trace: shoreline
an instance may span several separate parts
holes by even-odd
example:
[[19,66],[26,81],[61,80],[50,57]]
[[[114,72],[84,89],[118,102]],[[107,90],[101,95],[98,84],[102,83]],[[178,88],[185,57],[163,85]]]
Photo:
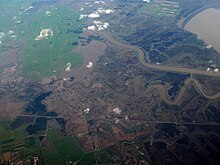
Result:
[[[215,9],[220,10],[220,4],[218,5],[211,5],[200,8],[191,13],[191,14],[184,18],[182,18],[183,20],[183,22],[178,26],[182,29],[184,29],[186,24],[195,16],[200,13],[210,8],[214,8]],[[180,21],[179,19],[177,22]]]

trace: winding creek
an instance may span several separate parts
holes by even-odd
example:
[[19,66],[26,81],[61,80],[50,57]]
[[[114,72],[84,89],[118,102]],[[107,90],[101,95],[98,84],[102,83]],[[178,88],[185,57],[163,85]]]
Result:
[[[171,67],[159,65],[150,64],[145,61],[145,54],[139,47],[130,45],[119,41],[114,38],[110,33],[104,32],[100,32],[99,34],[101,35],[109,41],[114,45],[122,49],[129,49],[134,50],[138,52],[139,58],[140,63],[146,67],[151,68],[157,70],[173,72],[181,73],[185,73],[202,75],[209,76],[220,77],[219,71],[218,73],[211,73],[201,70],[192,69],[175,67]],[[218,99],[220,96],[220,92],[215,94],[211,96],[206,94],[202,88],[202,86],[199,82],[198,80],[194,79],[191,77],[186,80],[184,84],[185,84],[181,89],[176,99],[175,100],[171,100],[168,96],[167,93],[167,89],[162,85],[153,85],[149,87],[146,91],[146,93],[156,89],[158,91],[161,98],[163,100],[169,104],[173,105],[177,105],[181,103],[183,96],[186,90],[190,85],[194,85],[194,86],[198,92],[206,98],[209,99]]]

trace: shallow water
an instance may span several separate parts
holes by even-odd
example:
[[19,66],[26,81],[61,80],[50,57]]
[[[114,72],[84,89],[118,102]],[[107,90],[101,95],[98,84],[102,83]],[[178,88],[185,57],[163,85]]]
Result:
[[212,8],[210,8],[203,11],[195,16],[186,24],[185,29],[198,35],[198,37],[204,40],[208,45],[212,45],[219,53],[220,51],[220,10]]

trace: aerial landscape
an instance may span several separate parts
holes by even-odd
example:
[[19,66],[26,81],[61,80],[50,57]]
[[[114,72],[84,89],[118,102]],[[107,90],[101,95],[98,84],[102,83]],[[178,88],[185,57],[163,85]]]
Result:
[[102,165],[220,165],[220,160],[220,18],[220,0],[215,0],[0,0],[0,165]]

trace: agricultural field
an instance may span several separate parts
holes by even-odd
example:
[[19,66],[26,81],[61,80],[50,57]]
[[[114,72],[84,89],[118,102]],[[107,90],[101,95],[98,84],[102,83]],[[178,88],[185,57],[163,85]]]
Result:
[[[38,9],[38,5],[32,6],[26,1],[5,1],[1,3],[0,8],[1,20],[4,20],[0,24],[1,28],[0,31],[0,35],[1,45],[0,52],[5,51],[13,46],[17,44],[22,49],[19,61],[20,61],[23,75],[27,76],[31,76],[38,80],[47,77],[55,76],[60,74],[64,72],[67,66],[68,62],[71,67],[75,67],[80,66],[83,62],[83,57],[79,54],[73,51],[78,43],[78,37],[81,35],[83,26],[83,21],[78,20],[79,18],[79,14],[70,10],[66,7],[62,6],[57,7],[53,6],[45,7]],[[4,59],[4,58],[1,54],[1,58]]]
[[0,134],[1,132],[0,141],[0,152],[3,156],[4,160],[6,160],[9,158],[13,159],[13,161],[23,160],[25,158],[36,155],[39,151],[38,147],[38,143],[35,136],[27,136],[27,135],[25,131],[25,127],[24,126],[20,127],[15,130],[11,129],[9,123],[6,122],[0,126]]
[[146,14],[149,15],[168,16],[170,16],[174,17],[178,14],[179,10],[179,3],[177,2],[168,1],[160,0],[151,0],[150,2],[146,2],[146,3],[141,10],[141,12]]
[[49,165],[50,164],[57,164],[55,163],[64,164],[67,162],[71,164],[71,162],[78,162],[78,164],[88,165],[96,163],[95,154],[92,152],[87,153],[83,151],[79,145],[75,140],[75,138],[68,136],[64,136],[58,131],[51,131],[51,129],[48,130],[47,135],[41,143],[40,137],[37,134],[30,136],[25,132],[25,126],[18,127],[15,130],[11,129],[9,123],[5,122],[4,124],[1,124],[0,129],[1,136],[0,137],[0,156],[1,154],[6,162],[10,157],[14,161],[22,160],[26,159],[30,159],[30,161],[33,161],[34,156],[39,155],[40,151],[44,159],[44,163]]

